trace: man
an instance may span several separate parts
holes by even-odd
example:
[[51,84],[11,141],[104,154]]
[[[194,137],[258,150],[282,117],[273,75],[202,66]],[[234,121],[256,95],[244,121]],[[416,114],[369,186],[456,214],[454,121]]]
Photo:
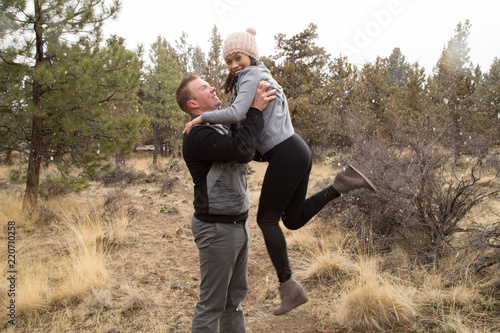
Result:
[[[250,200],[249,191],[247,187],[244,164],[253,159],[257,138],[263,127],[262,111],[273,98],[275,90],[265,92],[270,85],[266,82],[261,82],[258,87],[254,101],[237,133],[230,133],[227,126],[216,124],[205,124],[193,126],[183,139],[183,155],[194,182],[194,214],[191,225],[196,244],[199,250],[201,279],[200,288],[200,297],[195,309],[192,326],[192,333],[216,333],[219,327],[221,333],[233,332],[234,333],[245,332],[244,316],[240,304],[247,292],[248,230],[246,224]],[[182,110],[191,115],[192,119],[204,113],[219,109],[221,104],[215,93],[215,89],[195,74],[189,74],[180,81],[175,93],[177,102]]]

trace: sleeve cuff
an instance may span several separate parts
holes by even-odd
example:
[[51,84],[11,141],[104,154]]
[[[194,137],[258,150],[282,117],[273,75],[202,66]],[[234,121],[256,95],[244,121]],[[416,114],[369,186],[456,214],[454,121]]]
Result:
[[255,113],[261,114],[262,116],[262,111],[261,111],[258,109],[254,107],[250,107],[249,112],[248,110],[248,114]]

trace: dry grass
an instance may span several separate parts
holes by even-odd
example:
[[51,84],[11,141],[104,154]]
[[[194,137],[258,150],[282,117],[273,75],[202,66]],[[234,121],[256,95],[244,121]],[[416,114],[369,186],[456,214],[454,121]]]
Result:
[[106,245],[118,244],[122,240],[127,237],[131,218],[130,213],[123,209],[119,209],[112,212],[112,215],[105,214],[96,207],[91,207],[81,212],[76,212],[71,215],[65,213],[63,220],[64,222],[63,227],[69,235],[70,238],[79,240],[85,246],[92,246],[103,243]]
[[[82,299],[90,291],[106,288],[110,280],[107,266],[109,245],[119,243],[126,235],[129,218],[124,212],[119,212],[113,216],[105,216],[101,214],[93,207],[77,206],[74,199],[66,198],[58,201],[54,200],[41,203],[40,208],[30,220],[32,224],[28,226],[20,224],[17,230],[16,251],[17,261],[17,273],[16,298],[17,310],[19,314],[44,309],[55,303]],[[19,208],[21,202],[11,199],[8,205],[4,205],[1,211],[3,227],[8,220],[22,221],[26,220]],[[58,216],[57,221],[48,227],[45,223],[39,224],[45,215]],[[5,240],[2,236],[2,248],[6,248]],[[4,302],[6,293],[2,292]],[[7,261],[3,257],[2,264]],[[48,233],[44,228],[51,229]],[[4,203],[8,199],[2,198]],[[9,215],[9,219],[4,218]]]
[[249,183],[254,182],[256,182],[262,184],[262,181],[266,172],[268,164],[267,162],[261,162],[251,161],[248,165],[252,172],[251,173],[247,178]]
[[156,307],[160,302],[158,295],[151,295],[147,289],[142,289],[137,287],[133,287],[129,284],[123,284],[120,288],[117,294],[117,300],[121,307],[122,311],[129,311],[139,309],[152,307]]
[[[16,246],[18,258],[18,322],[15,332],[188,332],[199,289],[199,273],[197,251],[191,235],[176,231],[188,227],[192,210],[192,183],[185,170],[171,175],[180,177],[167,195],[162,194],[160,184],[142,182],[118,188],[108,188],[95,184],[80,196],[70,195],[42,202],[38,210],[28,219],[20,208],[19,189],[15,188],[0,196],[0,248],[6,249],[6,222],[14,220],[19,225]],[[452,260],[432,269],[416,266],[403,248],[396,248],[382,257],[369,253],[346,230],[339,228],[334,220],[326,221],[316,218],[299,231],[290,231],[284,228],[294,275],[301,280],[309,295],[309,302],[284,316],[275,317],[270,314],[279,301],[276,278],[255,219],[260,188],[267,164],[252,162],[250,166],[254,172],[248,178],[252,201],[249,223],[251,238],[251,254],[249,260],[249,292],[244,304],[248,332],[347,332],[362,331],[477,332],[499,331],[500,327],[494,313],[500,310],[498,296],[500,276],[497,270],[484,271],[481,277],[468,276],[462,281],[454,281],[450,275],[456,267]],[[327,164],[314,165],[310,183],[312,187],[331,181],[336,171]],[[151,172],[151,155],[128,158],[127,165],[137,171]],[[3,307],[7,300],[7,281],[3,278],[0,282],[0,299]],[[0,253],[0,270],[6,271],[6,250]],[[14,328],[0,321],[0,328],[13,333]],[[177,213],[161,211],[162,207],[177,208]],[[486,217],[478,209],[475,222]],[[487,203],[493,212],[499,200]],[[159,160],[162,166],[168,165],[167,160]],[[9,171],[0,169],[0,177]]]
[[72,247],[69,256],[62,256],[56,252],[51,253],[44,249],[45,253],[31,253],[32,256],[19,265],[18,276],[18,292],[17,301],[19,313],[43,309],[55,302],[63,302],[81,299],[88,291],[105,286],[109,282],[105,265],[105,254],[95,246],[87,246],[81,243]]
[[330,281],[338,281],[359,273],[359,266],[353,262],[345,248],[347,239],[337,230],[330,230],[326,227],[320,224],[311,223],[303,228],[304,232],[299,231],[295,231],[290,235],[289,240],[290,247],[303,253],[303,258],[300,265],[303,269],[296,272],[296,276],[301,279],[316,280],[326,284]]
[[357,272],[359,268],[343,255],[342,254],[329,251],[324,248],[318,248],[317,251],[311,251],[310,256],[309,267],[298,275],[299,276],[303,275],[303,278],[308,279],[316,279],[322,282],[326,282],[332,280],[339,280],[346,276],[349,276]]
[[0,193],[0,224],[2,227],[0,230],[0,235],[3,239],[7,234],[7,225],[8,221],[15,221],[18,226],[26,226],[27,222],[28,222],[22,209],[22,206],[20,200],[14,196]]
[[316,247],[318,241],[316,233],[316,229],[313,222],[305,225],[305,226],[298,230],[288,230],[280,221],[280,226],[287,238],[287,245],[289,249],[293,249],[299,251],[305,252],[312,248]]
[[28,310],[37,310],[42,309],[50,303],[52,296],[53,289],[48,278],[53,273],[48,267],[47,263],[31,258],[26,264],[21,266],[19,270],[19,277],[18,294],[16,300],[18,304],[18,311],[21,313]]
[[77,245],[70,247],[70,254],[60,271],[61,278],[56,289],[53,293],[52,301],[62,301],[73,298],[80,299],[88,292],[94,289],[98,289],[105,288],[109,282],[109,275],[106,266],[106,255],[104,250],[97,244],[87,244],[77,241]]
[[[125,165],[131,167],[133,167],[135,171],[142,172],[146,172],[150,170],[153,165],[152,162],[152,158],[145,154],[135,154],[131,156],[127,156]],[[162,159],[159,159],[158,164],[157,166],[161,167],[164,163],[163,164]],[[147,158],[144,157],[146,156]]]
[[359,330],[385,330],[409,324],[416,318],[417,312],[417,308],[412,299],[413,290],[405,286],[401,283],[395,283],[394,280],[386,277],[377,269],[377,265],[373,262],[368,261],[360,265],[360,275],[347,284],[348,288],[343,294],[338,305],[339,308],[336,317],[337,321],[342,325]]
[[8,179],[10,172],[12,169],[11,167],[4,165],[0,165],[0,179],[4,179],[4,180]]

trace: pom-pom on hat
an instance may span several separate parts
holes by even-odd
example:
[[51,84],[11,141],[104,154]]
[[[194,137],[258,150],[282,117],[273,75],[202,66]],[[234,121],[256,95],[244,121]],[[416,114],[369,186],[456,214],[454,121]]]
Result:
[[242,53],[247,55],[257,60],[259,59],[257,45],[255,40],[256,30],[253,28],[249,28],[244,32],[237,32],[230,34],[224,42],[223,51],[223,57],[224,59],[229,55],[236,53]]

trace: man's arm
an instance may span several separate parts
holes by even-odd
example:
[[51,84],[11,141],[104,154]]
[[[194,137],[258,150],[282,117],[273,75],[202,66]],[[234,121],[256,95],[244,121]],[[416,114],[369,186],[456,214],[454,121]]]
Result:
[[263,121],[262,112],[255,108],[251,108],[247,114],[245,121],[236,136],[220,133],[215,127],[220,125],[212,125],[208,126],[202,125],[194,126],[189,133],[184,134],[184,157],[186,160],[190,159],[203,161],[218,162],[233,162],[246,163],[250,161],[253,157],[258,136],[263,126]]

